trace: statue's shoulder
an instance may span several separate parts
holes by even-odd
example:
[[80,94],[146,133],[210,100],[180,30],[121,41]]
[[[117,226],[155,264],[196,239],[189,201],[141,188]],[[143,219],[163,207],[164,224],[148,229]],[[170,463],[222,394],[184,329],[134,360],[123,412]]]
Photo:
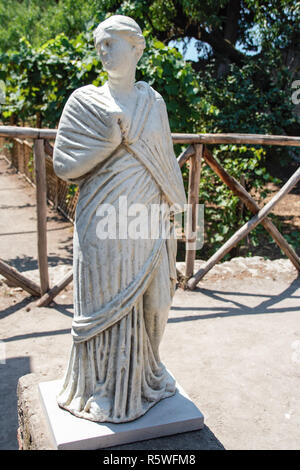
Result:
[[69,97],[66,104],[66,108],[69,109],[81,111],[83,108],[88,109],[96,108],[98,113],[102,112],[107,113],[107,99],[105,95],[103,87],[97,87],[93,85],[85,85],[73,91]]
[[142,81],[140,81],[136,83],[137,88],[142,91],[149,94],[153,100],[158,101],[164,103],[164,100],[162,96],[153,88],[146,82]]
[[85,85],[74,90],[70,96],[71,99],[71,97],[78,98],[91,97],[95,95],[95,94],[99,94],[100,95],[104,93],[103,89],[103,85],[102,87],[96,87],[95,85],[89,84],[91,85]]

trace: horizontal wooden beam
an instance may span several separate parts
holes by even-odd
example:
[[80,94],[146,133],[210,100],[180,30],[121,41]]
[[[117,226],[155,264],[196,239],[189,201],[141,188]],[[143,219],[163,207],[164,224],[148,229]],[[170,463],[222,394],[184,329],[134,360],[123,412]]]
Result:
[[19,138],[24,139],[28,138],[37,139],[46,139],[55,140],[57,132],[57,129],[43,129],[26,127],[10,126],[0,126],[0,137],[15,138]]
[[[300,137],[294,136],[263,135],[257,134],[224,133],[214,134],[198,134],[172,133],[173,144],[237,144],[264,145],[295,146],[300,146]],[[17,138],[47,139],[54,140],[56,137],[57,129],[43,129],[26,127],[10,126],[0,126],[0,137]]]
[[211,144],[240,144],[263,145],[295,146],[300,146],[300,137],[292,136],[261,135],[257,134],[187,134],[178,134],[172,133],[173,144],[190,144],[194,143]]

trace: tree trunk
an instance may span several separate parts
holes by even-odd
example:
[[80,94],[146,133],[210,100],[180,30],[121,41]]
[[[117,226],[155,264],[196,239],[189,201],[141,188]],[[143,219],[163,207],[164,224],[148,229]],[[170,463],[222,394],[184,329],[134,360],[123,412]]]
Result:
[[224,37],[225,41],[229,41],[234,47],[237,40],[238,34],[238,20],[239,22],[241,4],[240,0],[230,0],[228,5],[227,8],[227,18],[225,23],[224,32]]
[[42,126],[42,119],[41,112],[37,112],[36,115],[36,126],[37,128],[41,128]]

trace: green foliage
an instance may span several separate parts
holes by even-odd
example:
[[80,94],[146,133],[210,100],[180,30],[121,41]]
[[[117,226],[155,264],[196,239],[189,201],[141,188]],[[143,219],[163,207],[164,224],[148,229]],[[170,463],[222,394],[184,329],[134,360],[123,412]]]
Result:
[[[20,41],[18,52],[14,52],[3,54],[0,69],[0,78],[6,82],[6,103],[2,108],[2,120],[6,120],[13,114],[17,114],[20,119],[31,123],[37,114],[41,115],[44,126],[56,126],[67,98],[76,88],[90,83],[99,86],[105,82],[107,75],[102,69],[93,45],[92,34],[92,26],[89,30],[73,39],[69,39],[63,34],[58,35],[55,39],[51,39],[37,49],[33,48],[23,37]],[[165,46],[159,41],[150,39],[146,50],[138,66],[137,79],[146,81],[165,97],[169,113],[171,127],[175,131],[184,131],[193,127],[197,114],[196,106],[198,99],[193,90],[196,85],[195,75],[190,64],[186,63],[176,49]]]
[[[236,230],[253,216],[247,209],[240,210],[240,201],[238,197],[233,195],[231,191],[206,164],[202,168],[200,187],[200,203],[205,204],[205,212],[206,234],[205,247],[207,256],[213,254],[228,239],[233,235]],[[243,183],[247,191],[254,190],[262,199],[266,197],[268,192],[265,186],[269,182],[279,183],[278,179],[272,177],[267,171],[264,165],[264,161],[266,152],[262,147],[256,146],[249,147],[244,145],[220,145],[212,149],[214,156],[230,175]],[[250,235],[252,247],[256,246],[259,234],[259,230],[255,229]]]
[[29,158],[27,166],[29,172],[33,174],[34,170],[34,157],[33,152],[31,152]]
[[285,234],[285,238],[287,241],[287,242],[291,244],[295,250],[299,248],[300,244],[300,233],[299,231],[295,231],[288,234]]
[[4,121],[13,114],[17,114],[20,119],[30,123],[38,113],[42,116],[43,125],[53,127],[57,125],[60,116],[64,105],[71,92],[77,88],[86,84],[92,83],[97,86],[102,84],[106,80],[106,75],[101,69],[91,39],[91,32],[81,34],[74,39],[68,39],[63,33],[54,38],[35,50],[23,37],[20,41],[18,52],[7,53],[2,55],[2,62],[0,70],[0,77],[6,82],[6,104],[2,108],[2,117]]
[[[66,34],[69,38],[73,38],[86,29],[86,25],[95,15],[99,8],[101,1],[93,0],[65,0],[61,1],[55,0],[39,1],[41,0],[6,0],[0,3],[0,51],[4,52],[8,50],[18,50],[19,46],[19,41],[23,36],[32,44],[34,48],[38,48],[40,45],[62,33]],[[99,21],[106,15],[102,13],[98,16]]]
[[278,52],[282,49],[290,46],[291,42],[296,44],[299,39],[300,20],[300,2],[293,0],[272,0],[272,2],[268,1],[252,0],[246,0],[246,7],[253,11],[253,19],[257,27],[261,45],[263,50],[272,50]]
[[[241,68],[231,64],[227,75],[220,78],[216,78],[213,63],[198,75],[199,94],[201,98],[198,109],[199,113],[197,132],[212,133],[224,132],[229,133],[268,134],[285,135],[287,129],[292,129],[297,126],[297,119],[293,112],[293,105],[290,98],[288,67],[275,68],[275,60],[265,60],[261,58],[254,63],[250,63]],[[275,164],[287,164],[300,153],[294,149],[284,148],[237,145],[221,145],[212,147],[213,153],[230,175],[234,176],[239,182],[244,178],[246,190],[255,190],[262,200],[267,194],[265,188],[267,183],[280,183],[279,179],[273,178],[266,169],[267,162],[272,159]],[[206,223],[206,248],[209,255],[220,246],[244,223],[252,216],[246,209],[240,214],[239,207],[239,199],[231,195],[230,191],[208,167],[203,166],[200,192],[201,202],[206,204],[205,217]],[[261,228],[256,228],[250,235],[252,247],[256,247]],[[257,83],[258,76],[260,81],[266,80],[266,90]]]
[[78,186],[74,184],[70,184],[68,188],[68,193],[66,197],[66,202],[68,203],[71,198],[75,196],[75,195],[78,190]]
[[[220,78],[216,78],[214,70],[214,63],[208,65],[204,71],[199,73],[199,93],[202,97],[199,107],[201,127],[197,130],[204,132],[217,132],[284,135],[297,135],[300,131],[298,118],[294,111],[294,105],[291,100],[292,84],[288,67],[275,58],[269,56],[259,58],[254,62],[250,62],[241,68],[234,64],[230,65],[228,73]],[[279,165],[287,165],[294,159],[300,156],[299,151],[294,148],[272,148],[267,149],[266,160],[271,159]]]
[[138,66],[137,73],[137,79],[146,81],[164,97],[167,106],[171,128],[173,132],[182,132],[193,131],[198,115],[197,105],[200,99],[194,92],[197,82],[196,76],[190,64],[185,62],[177,49],[166,46],[159,41],[149,39],[147,47]]

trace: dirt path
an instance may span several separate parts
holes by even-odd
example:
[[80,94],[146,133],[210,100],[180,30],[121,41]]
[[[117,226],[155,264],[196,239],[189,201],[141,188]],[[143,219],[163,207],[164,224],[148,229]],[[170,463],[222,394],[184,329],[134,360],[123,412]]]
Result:
[[[286,260],[268,262],[258,258],[247,260],[240,258],[215,268],[193,293],[177,289],[161,349],[162,359],[205,416],[205,427],[202,431],[163,438],[119,447],[125,449],[211,449],[215,448],[238,449],[300,449],[299,381],[300,377],[300,281],[293,266]],[[2,280],[0,284],[0,333],[2,353],[0,364],[0,449],[16,449],[17,409],[16,387],[19,377],[33,372],[39,381],[51,380],[63,376],[71,344],[70,330],[73,310],[71,285],[56,298],[53,307],[37,308],[33,298],[17,288],[8,287]],[[34,190],[4,166],[4,162],[0,160],[2,171],[0,176],[1,212],[0,238],[1,242],[1,257],[23,271],[34,270],[36,266]],[[60,216],[49,211],[49,250],[54,276],[71,263],[71,227]],[[41,420],[38,425],[42,434],[45,424]],[[44,436],[44,446],[48,446],[47,436]]]
[[[5,261],[21,271],[37,270],[37,249],[35,188],[28,183],[21,175],[16,173],[15,169],[11,168],[5,159],[0,156],[0,257]],[[48,234],[48,244],[49,266],[52,267],[59,265],[72,263],[72,224],[69,222],[55,210],[48,206],[47,224]]]

